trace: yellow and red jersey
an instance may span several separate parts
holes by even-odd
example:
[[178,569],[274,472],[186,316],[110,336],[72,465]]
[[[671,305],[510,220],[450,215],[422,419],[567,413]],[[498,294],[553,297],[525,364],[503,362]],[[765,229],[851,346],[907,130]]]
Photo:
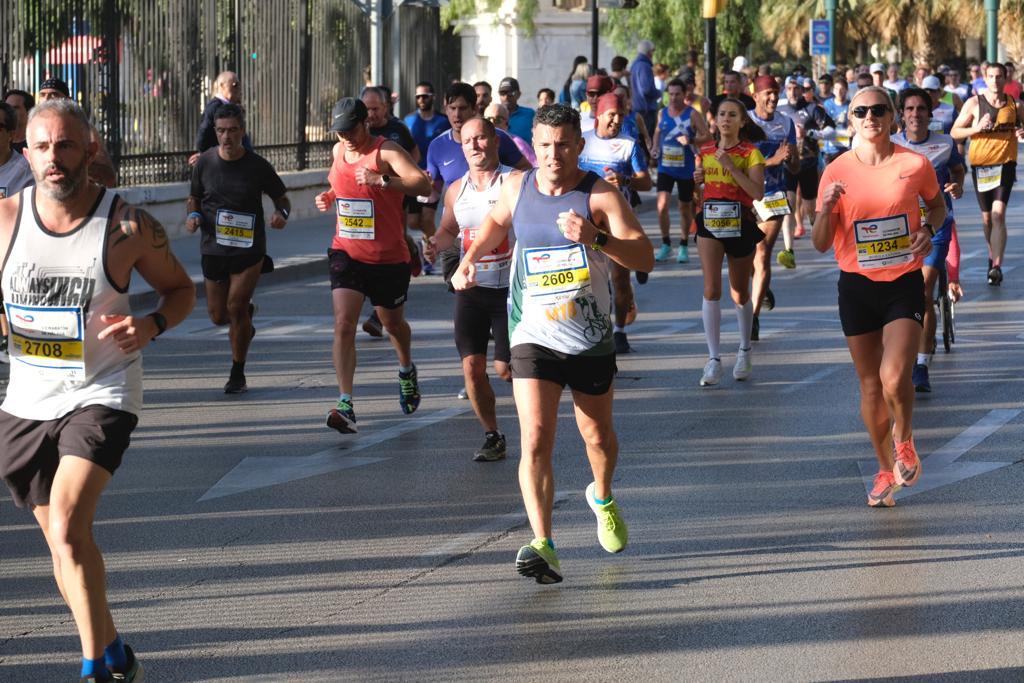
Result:
[[[717,149],[717,142],[711,141],[701,146],[699,151],[704,172],[704,200],[725,200],[738,201],[746,207],[752,207],[753,199],[738,184],[731,174],[725,170],[715,156]],[[765,164],[765,159],[755,144],[742,140],[736,145],[725,150],[736,167],[745,173],[754,167]]]

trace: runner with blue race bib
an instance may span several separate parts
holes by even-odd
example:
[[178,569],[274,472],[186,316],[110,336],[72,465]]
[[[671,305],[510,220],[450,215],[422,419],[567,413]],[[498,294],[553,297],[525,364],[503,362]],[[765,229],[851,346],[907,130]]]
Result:
[[[904,126],[903,131],[891,137],[893,142],[925,156],[932,164],[946,204],[947,213],[945,221],[932,238],[932,251],[923,259],[922,274],[924,279],[925,307],[922,334],[912,375],[912,381],[917,392],[931,392],[928,367],[934,344],[936,325],[934,302],[934,290],[939,271],[945,269],[945,263],[955,225],[952,199],[962,196],[965,173],[964,161],[957,148],[957,144],[949,135],[932,131],[930,125],[932,100],[924,89],[910,88],[900,92],[900,111]],[[927,212],[924,204],[919,201],[923,221]]]
[[[585,146],[579,160],[580,168],[597,174],[619,189],[628,200],[630,191],[648,191],[652,185],[647,168],[647,162],[638,142],[624,133],[621,128],[624,117],[624,104],[615,93],[608,93],[597,99],[597,116],[595,128],[583,134]],[[631,349],[625,330],[626,325],[635,317],[635,303],[628,270],[612,262],[611,275],[615,293],[615,321],[613,333],[616,353],[629,353]]]

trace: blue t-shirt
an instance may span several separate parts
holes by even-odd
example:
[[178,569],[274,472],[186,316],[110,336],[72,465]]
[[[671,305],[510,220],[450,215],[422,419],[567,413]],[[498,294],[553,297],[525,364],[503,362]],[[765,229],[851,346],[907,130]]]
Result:
[[837,135],[833,140],[824,140],[824,152],[828,155],[834,155],[847,151],[850,147],[850,137],[845,135],[841,136],[838,133],[840,129],[849,129],[849,100],[841,104],[837,103],[833,97],[822,105],[834,121],[837,131]]
[[[951,181],[951,175],[950,168],[964,165],[964,160],[958,149],[956,143],[950,135],[930,131],[924,142],[914,143],[908,139],[905,130],[890,137],[893,143],[907,148],[928,158],[934,168],[941,191],[944,186]],[[952,196],[948,193],[942,192],[947,208],[947,223],[951,222],[953,215],[953,209]]]
[[405,116],[404,122],[410,131],[420,151],[420,159],[419,164],[421,168],[426,168],[426,159],[430,142],[437,136],[450,128],[450,124],[446,116],[436,113],[429,121],[422,118],[417,111]]
[[508,132],[525,140],[528,144],[532,146],[532,130],[535,113],[534,109],[518,106],[514,113],[510,114],[508,125]]
[[[426,170],[433,180],[441,179],[446,186],[463,176],[469,169],[460,143],[455,141],[450,129],[432,140],[426,156],[427,160]],[[523,157],[512,138],[502,130],[498,130],[499,144],[499,163],[515,167]]]
[[[749,110],[748,115],[765,133],[768,139],[755,143],[765,159],[771,158],[783,144],[796,144],[795,126],[791,118],[780,112],[776,111],[770,120],[761,119],[754,110]],[[785,173],[786,163],[775,166],[765,166],[765,195],[786,190]]]
[[670,116],[668,107],[664,107],[660,114],[658,139],[654,142],[658,150],[658,173],[680,179],[688,180],[693,178],[694,166],[694,154],[692,144],[684,147],[678,143],[677,138],[682,135],[688,136],[692,142],[695,133],[690,118],[697,112],[691,107],[687,107],[676,117]]
[[603,178],[607,168],[620,175],[633,176],[646,170],[646,159],[640,146],[635,140],[621,131],[615,138],[601,138],[594,129],[584,134],[585,147],[578,160],[579,167],[585,170],[592,171]]

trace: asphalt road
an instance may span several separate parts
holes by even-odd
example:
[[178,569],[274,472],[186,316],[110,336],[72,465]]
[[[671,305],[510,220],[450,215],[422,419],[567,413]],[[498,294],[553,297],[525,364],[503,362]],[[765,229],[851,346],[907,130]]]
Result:
[[[590,478],[568,400],[563,400],[555,464],[559,498],[554,527],[565,583],[545,588],[515,575],[514,553],[530,539],[517,487],[518,428],[509,386],[498,386],[500,424],[509,433],[511,458],[499,463],[470,462],[483,434],[466,402],[455,399],[462,382],[450,330],[452,302],[435,277],[415,279],[408,307],[424,400],[414,417],[399,412],[395,358],[387,342],[360,335],[356,398],[360,435],[343,437],[323,427],[323,417],[337,395],[330,356],[329,289],[321,276],[258,291],[257,334],[248,366],[249,394],[232,398],[221,393],[230,363],[226,334],[209,326],[202,308],[146,351],[146,409],[126,460],[103,498],[95,530],[106,557],[111,605],[119,628],[140,655],[151,681],[536,680],[1024,680],[1024,474],[1023,281],[1024,196],[1017,192],[1003,288],[984,285],[984,247],[973,197],[958,201],[967,299],[957,307],[958,343],[932,363],[933,393],[917,400],[914,432],[926,474],[891,510],[868,509],[860,463],[873,459],[857,410],[857,384],[837,319],[834,262],[799,240],[796,271],[776,271],[777,310],[764,314],[751,382],[736,383],[729,372],[737,343],[735,315],[723,305],[725,380],[714,390],[697,387],[706,352],[701,329],[699,265],[661,264],[637,293],[641,317],[629,332],[636,353],[619,358],[615,420],[622,449],[614,490],[630,527],[630,545],[620,556],[602,552],[582,493]],[[43,540],[28,514],[0,496],[0,680],[73,681],[79,657],[73,624],[55,589]]]

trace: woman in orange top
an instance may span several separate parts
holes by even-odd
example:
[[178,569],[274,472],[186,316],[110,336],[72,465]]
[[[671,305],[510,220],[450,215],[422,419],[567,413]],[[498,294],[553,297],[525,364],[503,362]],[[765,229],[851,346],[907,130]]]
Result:
[[[880,466],[867,502],[874,507],[894,506],[893,494],[903,486],[913,486],[922,470],[913,442],[911,421],[914,396],[911,374],[922,329],[924,307],[922,259],[931,249],[932,225],[942,225],[947,213],[934,170],[926,157],[891,142],[890,131],[895,113],[892,101],[885,89],[874,86],[859,89],[850,104],[850,121],[861,143],[826,167],[822,177],[811,241],[821,253],[833,247],[841,270],[838,289],[840,318],[861,387],[861,412]],[[926,201],[927,223],[920,223],[918,197]]]
[[764,237],[753,214],[753,200],[763,198],[765,160],[755,143],[766,138],[764,131],[747,116],[745,105],[736,99],[728,98],[720,103],[716,118],[716,140],[701,145],[694,174],[695,184],[704,184],[702,211],[696,216],[698,244],[704,279],[702,315],[709,356],[700,383],[701,387],[719,384],[722,372],[719,350],[721,318],[720,300],[722,287],[721,272],[723,257],[728,256],[730,289],[735,304],[741,339],[733,374],[736,380],[745,381],[751,374],[750,341],[753,319],[753,308],[750,299],[750,283],[756,246]]

